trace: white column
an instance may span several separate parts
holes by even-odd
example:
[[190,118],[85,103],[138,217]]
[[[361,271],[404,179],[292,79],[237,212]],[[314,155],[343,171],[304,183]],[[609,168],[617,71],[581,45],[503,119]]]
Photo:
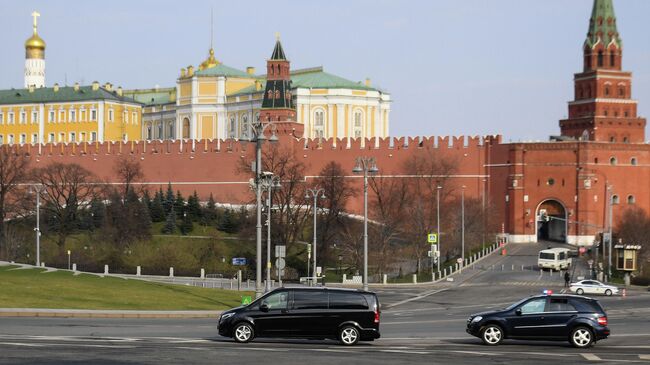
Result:
[[327,105],[327,119],[328,117],[327,132],[326,137],[328,138],[332,136],[333,136],[333,105],[329,103]]
[[337,136],[335,137],[342,138],[343,138],[344,134],[345,122],[344,105],[342,104],[337,104]]
[[106,102],[102,101],[98,103],[97,118],[97,135],[98,133],[97,139],[100,143],[105,141],[104,140],[104,130],[105,128],[104,123],[105,119],[104,118],[105,103]]
[[378,101],[374,109],[374,136],[377,137],[383,137],[383,124],[381,121],[381,106],[379,101]]
[[38,142],[40,144],[44,143],[44,131],[45,113],[45,109],[44,104],[40,104],[39,107],[39,119],[38,124],[39,122]]

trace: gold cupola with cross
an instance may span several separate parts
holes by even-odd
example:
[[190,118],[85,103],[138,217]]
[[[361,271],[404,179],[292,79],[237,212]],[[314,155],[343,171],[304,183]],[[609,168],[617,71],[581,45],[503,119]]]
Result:
[[35,11],[31,14],[33,18],[33,35],[25,41],[25,55],[26,59],[25,64],[25,88],[34,87],[39,88],[45,86],[45,50],[46,46],[45,42],[38,34],[38,18],[41,15]]

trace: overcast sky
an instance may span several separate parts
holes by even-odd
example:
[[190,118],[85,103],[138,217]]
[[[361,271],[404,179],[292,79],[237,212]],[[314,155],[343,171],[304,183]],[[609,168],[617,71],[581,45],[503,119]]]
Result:
[[[581,70],[581,47],[585,38],[593,0],[386,0],[256,1],[70,0],[62,1],[40,0],[0,1],[0,50],[0,88],[23,87],[24,42],[31,34],[31,12],[36,9],[41,13],[39,32],[46,42],[46,84],[101,81],[129,88],[172,87],[181,67],[196,65],[206,57],[210,41],[210,8],[214,9],[214,46],[217,58],[227,65],[241,69],[251,65],[261,71],[272,51],[275,32],[280,32],[285,51],[295,69],[322,65],[326,71],[356,81],[370,77],[374,85],[392,94],[391,132],[392,136],[415,135],[503,134],[506,140],[546,140],[550,134],[559,134],[558,120],[567,115],[566,102],[572,98],[572,74]],[[624,42],[624,69],[634,72],[633,97],[639,100],[639,115],[648,115],[650,105],[650,0],[614,0],[619,29]]]

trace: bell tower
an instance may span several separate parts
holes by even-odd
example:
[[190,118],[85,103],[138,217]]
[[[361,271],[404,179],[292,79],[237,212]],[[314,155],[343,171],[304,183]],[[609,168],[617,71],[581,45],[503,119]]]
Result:
[[568,119],[560,121],[561,135],[589,141],[628,143],[644,143],[646,120],[637,116],[637,101],[631,98],[632,72],[622,71],[623,44],[617,29],[616,19],[612,0],[594,0],[587,36],[583,46],[583,71],[574,75],[574,101],[569,102],[569,110]]
[[35,11],[31,14],[33,18],[33,34],[30,38],[26,40],[25,45],[26,54],[25,67],[24,84],[25,88],[33,87],[40,88],[45,86],[45,50],[46,44],[39,36],[37,30],[38,25],[37,20],[40,14]]

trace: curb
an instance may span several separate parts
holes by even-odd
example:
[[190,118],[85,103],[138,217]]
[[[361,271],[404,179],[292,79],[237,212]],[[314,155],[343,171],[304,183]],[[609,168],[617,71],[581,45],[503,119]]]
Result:
[[162,319],[178,319],[201,318],[217,318],[221,315],[222,311],[143,311],[127,310],[123,311],[115,310],[85,310],[63,309],[17,308],[0,308],[0,317],[38,317],[61,318],[139,318]]

